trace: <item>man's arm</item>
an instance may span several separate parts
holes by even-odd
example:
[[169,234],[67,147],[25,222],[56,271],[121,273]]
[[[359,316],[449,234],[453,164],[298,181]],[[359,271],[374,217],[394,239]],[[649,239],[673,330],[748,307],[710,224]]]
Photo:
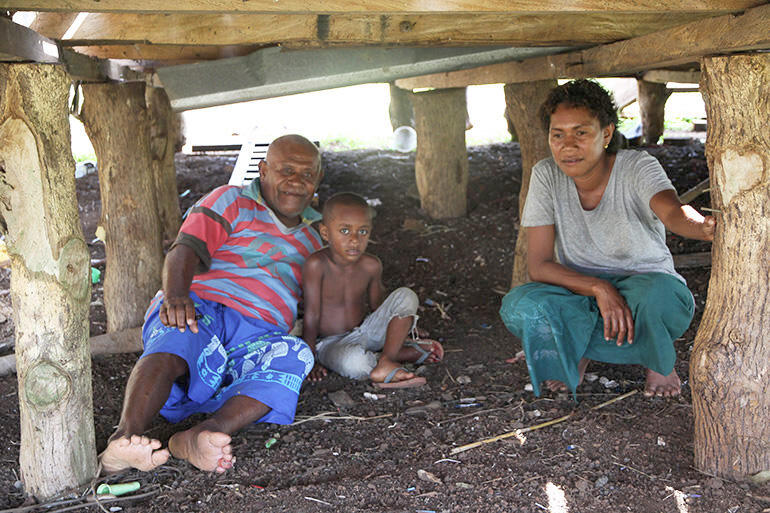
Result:
[[[315,357],[316,355],[316,344],[318,336],[320,323],[321,301],[321,286],[323,275],[323,263],[319,258],[315,258],[311,255],[306,261],[303,267],[302,279],[304,300],[303,338],[310,347]],[[308,377],[312,381],[318,381],[327,375],[327,370],[316,361],[315,365]]]
[[716,221],[712,216],[703,216],[690,206],[681,204],[675,192],[669,189],[655,194],[650,200],[650,207],[656,215],[663,223],[668,230],[683,237],[709,241],[713,240]]
[[193,302],[189,295],[190,288],[196,269],[201,261],[193,249],[180,243],[170,251],[165,258],[163,270],[163,283],[164,301],[160,308],[159,316],[162,323],[167,326],[178,328],[183,333],[188,325],[193,333],[198,333],[196,314]]

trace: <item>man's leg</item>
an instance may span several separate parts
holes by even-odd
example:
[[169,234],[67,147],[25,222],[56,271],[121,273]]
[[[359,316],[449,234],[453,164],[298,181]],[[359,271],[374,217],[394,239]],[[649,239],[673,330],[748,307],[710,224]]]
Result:
[[169,450],[175,457],[186,460],[199,469],[206,471],[224,472],[233,466],[235,459],[232,453],[231,440],[231,434],[263,417],[270,412],[270,408],[261,402],[244,395],[239,395],[230,398],[214,415],[188,430],[174,434],[169,441]]
[[143,436],[155,416],[168,398],[173,382],[187,372],[187,364],[181,357],[166,353],[154,353],[141,358],[134,367],[128,380],[120,421],[116,430],[110,438],[107,447],[99,457],[104,472],[111,473],[130,468],[134,468],[144,471],[150,470],[166,462],[169,456],[168,450],[162,449],[160,441]]

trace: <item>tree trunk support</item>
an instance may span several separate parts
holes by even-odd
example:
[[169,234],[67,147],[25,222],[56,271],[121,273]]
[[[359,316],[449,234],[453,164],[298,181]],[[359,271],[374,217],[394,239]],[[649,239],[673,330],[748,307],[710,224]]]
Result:
[[709,123],[706,151],[711,181],[711,198],[714,208],[720,210],[712,251],[713,257],[707,304],[695,339],[690,365],[695,434],[694,441],[696,467],[706,473],[739,480],[770,468],[770,347],[767,330],[770,325],[770,137],[766,123],[770,116],[770,55],[765,53],[705,58],[701,64],[701,82]]
[[644,141],[648,144],[657,144],[664,131],[665,107],[666,102],[672,91],[667,88],[666,84],[650,82],[641,79],[637,80],[639,108],[642,120],[642,128]]
[[160,287],[162,262],[161,230],[151,145],[151,127],[149,110],[146,103],[144,82],[122,84],[108,83],[82,85],[84,100],[81,116],[97,155],[102,209],[99,234],[105,243],[106,267],[104,286],[104,299],[107,316],[107,331],[111,332],[141,325],[144,312],[150,300]]
[[465,216],[467,208],[468,160],[465,142],[466,112],[466,101],[465,88],[437,90],[415,94],[413,98],[418,143],[415,163],[416,179],[422,207],[432,218],[437,219]]
[[414,128],[415,124],[414,117],[414,111],[412,101],[412,92],[408,90],[402,89],[396,86],[394,82],[389,83],[390,93],[389,115],[392,128],[394,130],[401,126],[408,126]]
[[181,222],[181,214],[177,187],[174,157],[178,139],[179,122],[176,118],[177,114],[172,111],[169,99],[164,89],[153,87],[146,87],[146,102],[149,108],[151,130],[150,137],[150,146],[157,201],[157,210],[159,214],[161,236],[165,242],[176,238]]
[[[539,116],[539,109],[552,88],[557,86],[557,80],[543,80],[539,81],[511,84],[506,84],[504,88],[506,107],[506,116],[514,125],[515,131],[519,136],[519,140],[522,159],[521,186],[518,203],[519,207],[518,218],[520,222],[528,190],[532,167],[540,160],[550,156],[547,133],[543,128]],[[519,226],[514,256],[514,265],[511,284],[511,288],[529,282],[527,264],[527,247],[526,230]]]
[[83,485],[95,476],[97,467],[95,447],[91,379],[91,364],[88,346],[88,315],[90,299],[90,260],[78,215],[67,103],[70,79],[61,68],[53,65],[0,64],[0,218],[11,258],[11,291],[14,313],[21,433],[20,468],[26,491],[43,501],[66,489]]

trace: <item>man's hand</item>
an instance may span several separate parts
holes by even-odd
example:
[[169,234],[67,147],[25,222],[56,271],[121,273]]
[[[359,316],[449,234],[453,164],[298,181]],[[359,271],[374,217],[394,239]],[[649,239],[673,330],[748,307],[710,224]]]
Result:
[[595,296],[599,310],[604,322],[604,334],[605,340],[609,340],[616,339],[617,346],[621,346],[627,339],[629,344],[633,344],[634,332],[634,324],[632,314],[625,300],[615,287],[608,282],[602,280],[601,284],[597,288],[595,292]]
[[195,308],[192,299],[188,296],[182,296],[178,297],[165,297],[159,311],[159,318],[164,325],[170,327],[177,328],[183,333],[188,325],[193,333],[198,333],[198,329]]
[[323,378],[327,376],[328,372],[326,368],[316,362],[313,368],[309,374],[307,379],[312,382],[320,382]]

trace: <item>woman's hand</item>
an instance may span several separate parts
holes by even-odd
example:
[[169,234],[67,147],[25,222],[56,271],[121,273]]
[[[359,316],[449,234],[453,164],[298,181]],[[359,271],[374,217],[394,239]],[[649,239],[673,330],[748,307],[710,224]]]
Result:
[[595,287],[595,296],[600,313],[604,321],[604,336],[607,341],[615,339],[618,346],[621,346],[626,339],[632,345],[634,336],[634,326],[632,314],[625,300],[615,287],[608,282],[602,280]]

